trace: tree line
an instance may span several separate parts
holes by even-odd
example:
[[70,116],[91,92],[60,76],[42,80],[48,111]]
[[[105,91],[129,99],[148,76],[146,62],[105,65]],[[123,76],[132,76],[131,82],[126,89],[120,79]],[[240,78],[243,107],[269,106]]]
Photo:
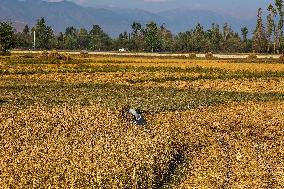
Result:
[[[16,32],[8,22],[0,22],[0,50],[5,51],[11,48],[26,49],[47,49],[70,50],[113,51],[123,48],[130,51],[145,52],[212,52],[235,53],[255,52],[262,53],[279,53],[283,51],[284,47],[283,25],[284,21],[283,0],[275,0],[274,5],[270,4],[267,9],[268,13],[265,22],[262,9],[258,9],[256,27],[253,33],[253,37],[249,39],[249,29],[243,26],[240,33],[233,31],[230,25],[226,23],[222,26],[213,23],[209,29],[205,29],[201,24],[197,24],[193,29],[179,33],[175,35],[167,28],[165,24],[159,26],[154,22],[150,22],[144,26],[138,22],[133,22],[131,26],[131,31],[121,33],[117,38],[112,38],[106,33],[102,29],[99,25],[93,25],[90,30],[83,28],[76,28],[72,26],[66,28],[65,31],[55,34],[52,28],[46,24],[45,18],[38,19],[36,25],[32,28],[26,25],[22,32]],[[35,47],[33,41],[35,31]]]

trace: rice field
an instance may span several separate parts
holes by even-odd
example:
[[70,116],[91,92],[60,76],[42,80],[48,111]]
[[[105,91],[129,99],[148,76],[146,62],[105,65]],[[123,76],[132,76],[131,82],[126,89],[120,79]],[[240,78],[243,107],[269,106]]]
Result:
[[[207,60],[203,58],[192,59],[185,57],[162,57],[95,55],[84,57],[72,55],[67,59],[45,58],[35,55],[22,55],[18,54],[10,57],[0,57],[0,188],[178,188],[284,188],[284,65],[281,60],[273,59],[215,59]],[[147,127],[137,127],[131,118],[123,116],[121,111],[127,106],[141,109],[148,124]]]

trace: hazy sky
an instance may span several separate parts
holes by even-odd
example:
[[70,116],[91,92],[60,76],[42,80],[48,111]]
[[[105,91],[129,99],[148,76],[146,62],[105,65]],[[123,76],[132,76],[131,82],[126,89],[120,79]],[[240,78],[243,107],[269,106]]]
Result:
[[[256,12],[259,7],[266,8],[269,4],[275,2],[272,0],[68,0],[86,6],[113,7],[128,8],[136,8],[143,9],[155,12],[176,8],[182,8],[197,9],[210,10],[218,12],[224,12],[228,14],[240,16],[245,17],[255,16]],[[59,0],[49,0],[52,1],[61,1]]]

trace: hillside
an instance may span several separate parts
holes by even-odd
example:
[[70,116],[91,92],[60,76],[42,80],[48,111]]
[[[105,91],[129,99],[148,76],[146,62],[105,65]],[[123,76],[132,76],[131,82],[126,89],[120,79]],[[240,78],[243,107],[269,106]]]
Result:
[[175,33],[181,32],[191,28],[198,23],[200,23],[206,27],[210,27],[213,22],[223,25],[226,21],[231,24],[234,30],[239,31],[240,27],[247,26],[252,29],[255,23],[255,19],[248,20],[244,20],[231,17],[213,12],[197,10],[177,9],[155,13],[138,9],[112,9],[89,7],[83,7],[69,1],[55,2],[48,2],[37,0],[27,0],[23,1],[13,0],[0,0],[0,20],[7,20],[12,22],[25,23],[31,26],[35,24],[37,19],[41,17],[45,17],[49,25],[53,27],[56,32],[64,31],[67,26],[84,27],[89,29],[94,24],[98,24],[108,33],[113,36],[115,36],[124,31],[129,31],[131,23],[135,21],[141,22],[143,25],[152,20],[160,24],[164,23]]

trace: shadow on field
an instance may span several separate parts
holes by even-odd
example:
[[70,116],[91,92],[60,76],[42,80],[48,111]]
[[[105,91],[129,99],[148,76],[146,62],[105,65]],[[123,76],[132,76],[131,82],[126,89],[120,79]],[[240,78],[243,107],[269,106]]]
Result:
[[178,89],[159,87],[138,87],[121,84],[66,84],[54,82],[43,85],[42,83],[38,85],[33,84],[33,86],[25,85],[2,86],[0,89],[4,95],[14,94],[15,99],[10,99],[12,104],[23,106],[28,106],[37,103],[49,106],[56,106],[64,104],[73,105],[87,106],[98,103],[106,105],[111,108],[115,109],[129,103],[132,107],[140,107],[144,110],[154,112],[164,112],[182,110],[186,110],[203,106],[211,106],[229,102],[258,101],[263,101],[284,100],[284,94],[280,93],[258,93],[236,92],[229,92],[189,89]]
[[185,153],[181,153],[181,152],[174,156],[169,165],[167,170],[166,171],[162,176],[163,179],[161,181],[157,182],[156,187],[155,185],[154,189],[158,189],[169,188],[168,186],[169,186],[174,183],[179,183],[182,177],[183,178],[185,174],[186,173],[179,169],[186,167],[185,166],[185,165],[187,162],[186,156]]

